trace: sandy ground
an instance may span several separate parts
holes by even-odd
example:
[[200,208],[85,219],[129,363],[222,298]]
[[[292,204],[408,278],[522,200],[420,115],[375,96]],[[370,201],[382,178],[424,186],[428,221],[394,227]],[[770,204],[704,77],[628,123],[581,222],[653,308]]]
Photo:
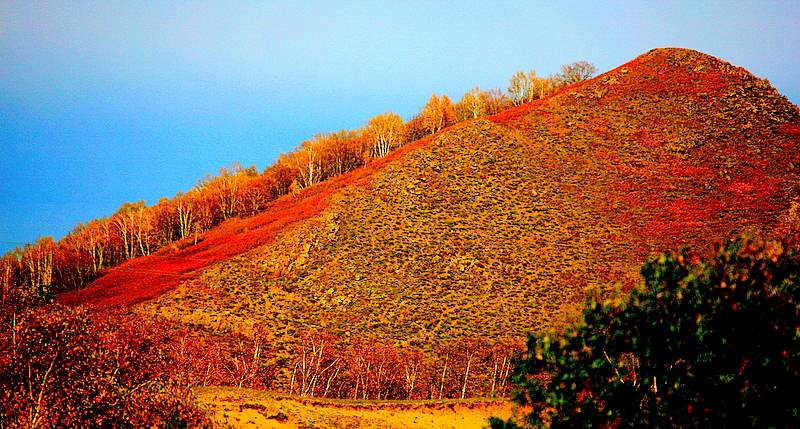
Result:
[[216,426],[222,428],[438,428],[486,428],[490,415],[506,419],[513,416],[518,409],[511,401],[474,399],[462,401],[455,400],[433,401],[351,401],[297,398],[263,391],[222,387],[204,388],[197,393],[200,400],[212,412]]

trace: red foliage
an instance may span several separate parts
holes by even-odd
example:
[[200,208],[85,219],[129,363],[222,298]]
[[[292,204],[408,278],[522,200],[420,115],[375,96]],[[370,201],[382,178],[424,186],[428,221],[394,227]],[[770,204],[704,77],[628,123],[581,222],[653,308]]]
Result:
[[697,167],[689,165],[677,165],[672,168],[670,174],[671,176],[679,179],[712,179],[716,173],[714,169],[707,167]]
[[646,147],[651,149],[659,147],[663,145],[663,137],[657,131],[653,130],[639,130],[633,135],[636,141]]
[[14,427],[38,427],[61,428],[86,427],[160,427],[180,425],[199,427],[206,424],[205,417],[195,406],[190,386],[180,383],[169,353],[168,342],[165,332],[151,323],[122,315],[51,306],[29,308],[5,305],[0,308],[0,320],[5,328],[0,333],[0,425]]
[[274,352],[268,339],[268,331],[262,326],[258,326],[247,336],[242,334],[212,335],[202,333],[186,326],[164,325],[161,329],[170,333],[169,349],[175,372],[193,385],[226,385],[261,389],[273,387],[277,369],[274,363]]
[[424,350],[408,345],[401,348],[371,339],[345,339],[326,332],[315,331],[303,334],[290,360],[288,393],[300,396],[345,398],[350,399],[436,399],[482,396],[505,397],[510,393],[510,375],[513,357],[525,347],[523,339],[507,339],[500,341],[491,341],[484,338],[465,338],[440,345],[431,350]]
[[301,220],[315,216],[328,207],[332,195],[346,186],[368,186],[374,173],[405,154],[429,143],[432,138],[425,138],[400,148],[355,170],[303,190],[297,195],[287,195],[271,203],[266,210],[252,217],[230,219],[200,236],[196,245],[191,237],[174,243],[151,255],[132,259],[114,268],[109,269],[86,289],[59,295],[57,301],[69,305],[86,304],[101,307],[125,307],[155,298],[172,289],[201,270],[218,261],[226,260],[272,241],[278,232],[289,225]]
[[[639,257],[661,249],[701,244],[705,240],[725,237],[748,230],[743,224],[769,234],[777,222],[777,213],[785,212],[791,199],[800,189],[787,172],[800,162],[798,112],[764,81],[739,68],[702,53],[684,49],[656,49],[594,79],[577,84],[543,99],[508,110],[489,119],[525,132],[553,177],[559,177],[563,203],[568,205],[575,201],[595,207],[597,216],[623,228],[625,242],[629,242]],[[596,183],[602,185],[589,192],[584,188]]]
[[789,123],[783,124],[779,129],[785,133],[792,135],[800,135],[800,123]]

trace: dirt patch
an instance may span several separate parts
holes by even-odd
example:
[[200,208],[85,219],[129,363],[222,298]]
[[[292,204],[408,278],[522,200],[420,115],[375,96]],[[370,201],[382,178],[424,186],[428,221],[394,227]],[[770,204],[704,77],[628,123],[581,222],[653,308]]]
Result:
[[489,417],[495,416],[507,419],[516,415],[525,415],[512,402],[503,400],[474,399],[461,401],[454,400],[432,401],[355,401],[297,398],[257,390],[222,387],[204,388],[198,393],[199,401],[212,412],[215,425],[224,428],[381,428],[482,428],[487,426]]

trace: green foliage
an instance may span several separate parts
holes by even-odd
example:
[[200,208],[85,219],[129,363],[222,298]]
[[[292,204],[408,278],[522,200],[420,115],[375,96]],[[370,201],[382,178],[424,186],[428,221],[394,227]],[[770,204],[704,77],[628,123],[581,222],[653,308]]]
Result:
[[[779,243],[742,239],[715,246],[713,255],[707,260],[688,250],[647,260],[641,271],[646,285],[631,292],[626,302],[589,300],[583,314],[583,322],[560,336],[534,334],[529,337],[527,356],[516,363],[515,381],[525,390],[517,394],[517,401],[532,407],[528,423],[534,427],[727,427],[798,427],[800,421],[800,341],[800,256],[797,249],[787,250]],[[492,428],[516,427],[514,422],[491,421]]]

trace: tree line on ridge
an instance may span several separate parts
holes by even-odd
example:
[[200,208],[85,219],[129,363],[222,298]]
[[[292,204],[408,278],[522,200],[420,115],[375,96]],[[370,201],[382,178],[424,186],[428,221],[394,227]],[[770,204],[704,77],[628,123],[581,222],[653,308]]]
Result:
[[44,237],[7,253],[0,260],[0,290],[3,302],[14,293],[33,294],[47,297],[59,292],[79,289],[85,286],[104,270],[114,267],[131,258],[149,255],[166,245],[181,240],[197,243],[203,232],[228,219],[239,216],[251,216],[264,209],[274,200],[353,170],[406,144],[437,132],[460,121],[493,115],[507,108],[542,98],[563,87],[591,77],[598,70],[585,60],[563,66],[560,74],[540,78],[534,70],[516,73],[510,78],[508,90],[471,88],[456,104],[446,95],[433,94],[417,115],[407,122],[395,113],[388,112],[375,116],[359,129],[317,134],[283,155],[260,174],[254,165],[246,168],[237,163],[221,169],[217,176],[208,175],[190,190],[147,206],[144,201],[126,202],[111,216],[80,224],[60,240]]

